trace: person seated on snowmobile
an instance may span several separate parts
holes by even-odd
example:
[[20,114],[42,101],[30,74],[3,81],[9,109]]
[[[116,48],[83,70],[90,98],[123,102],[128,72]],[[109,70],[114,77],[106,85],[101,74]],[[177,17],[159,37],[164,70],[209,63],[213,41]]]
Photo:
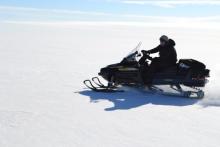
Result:
[[[143,66],[146,60],[147,59],[151,59],[152,61],[146,72],[145,71],[143,79],[145,84],[146,83],[151,84],[153,76],[156,72],[161,71],[170,67],[176,65],[177,59],[177,55],[176,51],[174,47],[175,45],[175,41],[171,39],[170,39],[166,36],[164,35],[160,37],[160,45],[153,49],[147,51],[143,50],[142,49],[143,56],[139,61],[139,63]],[[149,54],[156,53],[159,52],[159,57],[154,58],[150,58],[149,55]],[[144,78],[145,77],[147,77],[147,79]]]

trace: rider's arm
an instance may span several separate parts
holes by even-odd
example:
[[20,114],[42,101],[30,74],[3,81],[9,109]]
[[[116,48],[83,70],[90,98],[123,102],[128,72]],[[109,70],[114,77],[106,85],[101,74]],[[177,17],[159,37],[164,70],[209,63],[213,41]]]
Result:
[[151,53],[155,53],[159,52],[159,46],[156,47],[156,48],[146,51],[151,54]]

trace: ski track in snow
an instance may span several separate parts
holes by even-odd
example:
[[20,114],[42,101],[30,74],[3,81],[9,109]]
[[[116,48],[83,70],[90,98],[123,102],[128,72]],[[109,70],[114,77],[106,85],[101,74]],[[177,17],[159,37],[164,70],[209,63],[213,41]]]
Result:
[[[0,38],[1,44],[0,65],[1,65],[0,74],[0,146],[5,147],[27,147],[31,146],[76,147],[100,146],[113,147],[117,146],[124,147],[131,147],[135,146],[142,147],[150,146],[167,147],[177,146],[200,147],[216,147],[220,145],[219,141],[220,117],[220,93],[219,89],[220,85],[220,65],[219,52],[220,46],[219,41],[220,35],[219,30],[209,29],[172,28],[154,27],[146,27],[107,25],[98,26],[94,25],[57,25],[20,24],[0,23]],[[111,64],[119,62],[139,41],[143,41],[144,49],[150,49],[154,47],[158,44],[158,37],[164,33],[176,40],[177,44],[178,58],[193,58],[198,60],[204,62],[211,71],[211,76],[210,81],[205,89],[206,96],[203,100],[190,99],[142,93],[142,91],[125,87],[126,92],[120,93],[96,93],[86,89],[82,82],[83,80],[97,75],[101,67]]]

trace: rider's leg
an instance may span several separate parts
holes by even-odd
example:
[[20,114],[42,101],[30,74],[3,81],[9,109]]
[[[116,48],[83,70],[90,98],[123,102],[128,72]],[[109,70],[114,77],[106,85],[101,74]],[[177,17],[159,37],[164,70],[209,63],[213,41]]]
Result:
[[145,80],[145,84],[150,85],[152,84],[153,79],[154,75],[156,72],[158,68],[158,65],[159,63],[157,59],[153,60],[152,61],[152,62],[149,67],[147,71]]

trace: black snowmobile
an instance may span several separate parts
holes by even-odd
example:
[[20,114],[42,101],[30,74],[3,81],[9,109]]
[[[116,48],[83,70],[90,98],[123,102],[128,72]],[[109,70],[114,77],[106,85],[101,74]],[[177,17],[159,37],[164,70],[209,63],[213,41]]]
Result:
[[[139,61],[141,54],[139,51],[141,44],[140,42],[137,47],[126,57],[119,63],[106,66],[106,67],[102,68],[99,74],[102,77],[109,83],[107,86],[102,83],[98,77],[93,77],[92,80],[85,80],[84,83],[87,87],[97,92],[121,92],[124,90],[119,90],[119,85],[124,86],[128,86],[142,88],[148,86],[148,91],[161,94],[179,96],[187,97],[204,98],[204,91],[200,89],[206,86],[204,85],[208,82],[207,78],[209,77],[209,71],[204,64],[198,61],[191,59],[180,59],[178,63],[174,66],[162,71],[156,73],[153,77],[152,82],[152,86],[144,85],[145,81],[142,81],[148,77],[142,78],[143,71],[143,67],[146,71],[149,66],[148,61],[144,65],[140,65]],[[170,85],[171,90],[174,90],[174,92],[166,92],[162,89],[158,87],[160,85]],[[183,90],[182,86],[187,87],[188,90]],[[149,61],[152,59],[149,55],[148,57]]]

